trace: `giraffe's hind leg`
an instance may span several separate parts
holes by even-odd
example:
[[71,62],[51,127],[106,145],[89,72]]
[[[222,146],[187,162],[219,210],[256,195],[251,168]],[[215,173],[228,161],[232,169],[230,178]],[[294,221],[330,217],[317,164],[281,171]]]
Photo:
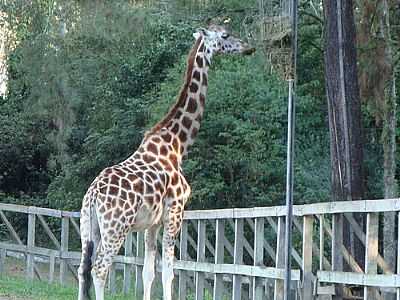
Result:
[[92,271],[93,284],[94,286],[96,296],[96,300],[104,300],[104,292],[107,275],[110,267],[112,263],[112,259],[118,252],[122,244],[125,239],[126,234],[122,233],[118,235],[109,237],[106,241],[103,237],[97,251],[97,256],[94,263]]
[[182,200],[181,201],[177,201],[178,205],[169,207],[168,211],[164,219],[163,245],[162,258],[162,279],[164,300],[172,300],[172,284],[174,277],[173,267],[175,244],[178,233],[179,234],[181,227],[183,215]]
[[145,233],[145,253],[143,273],[142,275],[143,279],[144,291],[144,295],[143,300],[151,300],[151,289],[152,283],[155,277],[155,261],[157,250],[157,237],[160,227],[158,224],[148,229]]

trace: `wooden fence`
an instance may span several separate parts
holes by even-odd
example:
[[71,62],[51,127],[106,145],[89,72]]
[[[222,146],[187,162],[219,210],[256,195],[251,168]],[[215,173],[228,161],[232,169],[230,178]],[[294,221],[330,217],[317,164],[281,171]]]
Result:
[[[294,289],[292,299],[384,299],[391,294],[400,300],[400,199],[321,203],[294,206],[293,266],[292,275]],[[190,296],[197,300],[210,299],[272,299],[276,300],[283,299],[285,206],[254,208],[186,211],[181,233],[176,249],[177,260],[174,265],[176,276],[176,299],[186,299]],[[24,258],[26,276],[31,279],[36,277],[42,280],[54,281],[56,276],[63,285],[72,278],[77,278],[77,266],[80,260],[79,243],[79,213],[7,204],[0,204],[0,274],[7,272],[7,262],[11,254],[18,253]],[[109,275],[109,288],[113,294],[120,288],[127,294],[132,287],[140,300],[143,285],[141,277],[144,248],[143,233],[130,233],[120,254],[116,256]],[[397,263],[388,264],[382,257],[381,220],[387,213],[397,213]],[[348,249],[343,244],[343,223],[352,233],[352,238],[362,245],[365,264],[361,265],[353,256],[354,249]],[[365,226],[356,221],[362,217],[365,221]]]

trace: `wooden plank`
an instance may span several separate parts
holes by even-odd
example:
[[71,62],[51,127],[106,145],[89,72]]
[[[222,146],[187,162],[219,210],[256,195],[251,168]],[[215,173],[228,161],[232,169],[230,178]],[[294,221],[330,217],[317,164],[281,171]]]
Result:
[[[301,205],[294,205],[293,210],[294,216],[299,216],[323,214],[331,214],[357,212],[361,213],[376,212],[400,211],[400,198],[392,199],[370,200],[350,201],[326,202]],[[185,211],[184,219],[228,219],[245,218],[268,217],[276,217],[285,216],[286,211],[284,206],[275,206],[273,207],[236,208],[232,209],[202,210]],[[81,213],[34,207],[29,207],[20,205],[0,203],[0,210],[44,215],[46,216],[79,218]]]
[[336,283],[350,285],[366,286],[373,287],[392,288],[396,287],[396,288],[400,287],[400,275],[394,274],[389,275],[383,274],[369,274],[350,272],[328,271],[317,271],[317,277],[319,282],[328,283]]
[[[254,251],[252,247],[245,237],[243,235],[242,243],[244,248],[250,256],[250,257],[253,261],[254,258],[253,255],[253,251]],[[233,220],[229,219],[228,222],[230,226],[231,226],[234,231],[235,229],[235,224]],[[248,220],[247,218],[246,220]]]
[[74,218],[70,218],[70,221],[73,226],[72,226],[77,234],[78,234],[79,237],[80,235],[80,230],[79,223],[78,225]]
[[[347,219],[354,231],[354,232],[363,245],[365,246],[366,236],[359,224],[357,223],[352,214],[346,214],[348,213],[344,214],[345,218]],[[390,267],[389,266],[380,254],[378,253],[377,261],[378,265],[382,270],[385,274],[393,274]]]
[[109,270],[108,278],[109,288],[111,295],[115,295],[117,293],[116,282],[116,267],[115,263],[112,263]]
[[[264,244],[263,246],[266,251],[269,255],[271,259],[275,262],[276,256],[276,254],[274,250],[269,243],[267,239],[264,239]],[[254,232],[254,224],[252,220],[253,219],[246,219],[248,223]],[[264,219],[266,218],[261,218]],[[260,217],[259,219],[261,219]],[[275,226],[276,228],[276,225]]]
[[[0,217],[3,221],[6,226],[12,237],[17,243],[19,245],[25,246],[17,233],[14,229],[12,225],[9,221],[8,219],[2,211],[0,209]],[[34,263],[34,271],[36,275],[38,278],[42,278],[42,277],[38,269]],[[26,246],[24,249],[26,250]],[[24,255],[26,252],[25,250],[25,252]]]
[[[215,250],[213,246],[207,238],[207,236],[205,236],[205,244],[206,248],[210,251],[212,255],[215,255]],[[197,221],[193,220],[191,220],[194,226],[193,227],[197,233],[198,228],[197,227]],[[197,246],[193,239],[191,240],[195,243],[191,245],[196,249]],[[213,222],[210,223],[213,224]],[[216,227],[214,226],[213,226],[214,228]]]
[[0,216],[3,221],[5,224],[12,237],[18,244],[23,245],[23,243],[16,231],[14,229],[12,225],[9,221],[8,219],[2,211],[0,209]]
[[[176,261],[174,264],[176,270],[184,270],[194,272],[201,272],[206,273],[238,275],[242,276],[251,277],[259,277],[273,279],[278,279],[283,280],[285,271],[283,268],[265,267],[254,266],[246,265],[224,264],[217,264],[205,262],[181,261]],[[296,281],[300,281],[300,270],[292,270],[292,280]]]
[[[123,292],[125,295],[128,294],[131,288],[132,278],[132,266],[129,264],[124,264],[123,267]],[[124,251],[124,255],[129,257],[133,256],[133,247],[132,239],[133,241],[133,236],[132,232],[129,232],[126,238],[125,242]]]
[[4,249],[0,249],[0,276],[5,275],[6,273],[5,263],[6,259],[6,250]]
[[[302,265],[302,257],[294,247],[292,249],[292,256],[297,264],[300,266]],[[302,235],[303,228],[302,225],[299,221],[298,218],[294,217],[293,220],[293,224],[296,226],[293,228],[297,228]]]
[[303,246],[302,255],[303,259],[302,264],[302,276],[303,274],[302,283],[302,299],[313,299],[313,279],[312,266],[313,252],[312,248],[313,242],[313,226],[314,216],[304,216],[303,219]]
[[[376,213],[367,213],[366,238],[366,243],[365,266],[365,274],[377,274],[377,268],[378,246],[379,220],[379,215]],[[371,287],[364,287],[364,300],[378,300],[377,294],[377,290]]]
[[[361,268],[355,260],[353,256],[351,256],[351,255],[343,244],[342,242],[341,245],[341,250],[342,248],[341,254],[343,258],[346,262],[351,268],[354,272],[363,272],[362,268]],[[333,233],[331,229],[329,228],[327,224],[325,224],[325,232],[328,233],[328,234],[332,241],[333,241]],[[333,220],[333,225],[334,223],[334,218]]]
[[325,258],[324,251],[324,242],[325,244],[324,235],[325,220],[324,215],[320,215],[319,218],[319,259],[319,270],[324,270],[324,256]]
[[[397,216],[397,226],[398,230],[397,235],[397,270],[397,275],[400,275],[400,213],[398,213]],[[396,300],[400,300],[400,288],[397,288],[396,291]]]
[[[264,264],[263,257],[264,259],[264,218],[256,218],[254,226],[254,266],[263,266]],[[253,290],[251,299],[258,300],[262,300],[264,292],[263,289],[263,280],[257,277],[253,277],[252,288]]]
[[[341,250],[343,246],[343,216],[339,214],[334,214],[332,222],[332,271],[343,271],[343,256]],[[334,300],[339,300],[343,299],[343,287],[337,283],[335,286],[335,294],[333,297]]]
[[[357,273],[363,272],[362,268],[360,267],[356,261],[353,256],[350,255],[346,248],[342,242],[342,254],[343,258],[346,262],[351,268],[354,272],[359,272]],[[328,234],[332,241],[333,241],[333,235],[332,230],[327,226],[329,225],[325,224],[325,232],[328,233]],[[324,263],[326,268],[327,265],[331,265],[328,263]],[[324,261],[326,261],[326,259],[324,256]]]
[[[284,254],[285,252],[284,243],[285,245],[285,222],[284,217],[279,217],[278,220],[277,230],[277,234],[276,265],[275,263],[276,268],[282,269],[284,268],[285,260]],[[283,280],[277,280],[279,279],[275,280],[274,291],[274,300],[280,300],[284,299],[284,284]],[[293,276],[291,280],[294,280]]]
[[[295,216],[302,217],[306,215],[328,214],[347,213],[356,212],[360,213],[377,212],[396,211],[400,211],[400,198],[396,198],[394,199],[372,200],[348,201],[326,202],[301,205],[294,205],[293,210],[293,215]],[[228,219],[245,218],[268,217],[276,217],[285,216],[286,213],[285,206],[276,206],[272,207],[237,208],[229,209],[207,210],[201,210],[185,211],[184,219]]]
[[[142,278],[143,264],[139,265],[139,264],[135,266],[135,274],[136,272],[135,281],[135,295],[136,299],[141,299],[143,294],[143,282]],[[142,232],[137,232],[136,241],[136,256],[144,259],[144,233]]]
[[54,282],[55,265],[55,255],[50,255],[49,260],[49,274],[48,281],[50,284]]
[[[237,265],[242,265],[243,261],[243,242],[244,238],[243,231],[243,219],[235,219],[235,230],[234,235],[235,233],[234,248],[234,264]],[[239,275],[234,275],[233,278],[233,283],[232,300],[241,300],[242,288],[242,277]]]
[[[224,246],[225,236],[224,227],[225,226],[224,221],[224,220],[217,219],[216,222],[215,228],[216,232],[215,251],[215,256],[214,260],[215,264],[223,264],[224,262],[224,251],[225,247]],[[214,277],[214,282],[213,299],[222,299],[224,291],[224,287],[223,276],[222,274],[215,274]]]
[[67,281],[67,270],[68,266],[67,263],[67,259],[63,257],[63,253],[64,253],[68,252],[69,236],[69,218],[64,216],[61,220],[61,236],[60,251],[61,255],[60,256],[60,264],[59,281],[61,285],[65,285]]
[[[52,232],[47,223],[44,219],[42,215],[36,215],[40,222],[47,235],[48,235],[53,244],[57,249],[61,251],[61,245],[55,236]],[[78,277],[77,272],[73,266],[66,260],[65,260],[67,267],[71,272],[73,275],[75,280],[78,281]]]
[[61,218],[62,216],[79,218],[80,216],[80,212],[76,212],[64,211],[46,208],[30,206],[25,206],[21,205],[11,204],[0,203],[0,210],[29,214],[33,214],[40,215],[49,216]]
[[[198,236],[197,241],[197,262],[204,262],[205,260],[205,246],[206,224],[204,220],[198,220],[197,232]],[[204,293],[205,277],[204,273],[197,271],[196,274],[196,280],[195,299],[198,300],[204,300]]]
[[[36,216],[33,214],[29,214],[28,217],[28,225],[27,244],[27,248],[33,248],[35,245],[35,234]],[[34,278],[34,254],[28,252],[27,256],[26,275],[28,280],[33,280]]]
[[[187,221],[183,221],[180,236],[180,260],[184,261],[188,259],[187,247],[188,239],[187,240],[188,234],[188,226]],[[179,270],[178,295],[178,299],[181,300],[186,300],[187,286],[187,274],[188,273],[183,270]]]
[[[232,257],[234,256],[234,250],[232,245],[229,240],[225,237],[224,242],[224,246],[225,248]],[[216,229],[216,228],[214,224],[215,223],[211,223],[212,226],[215,231]],[[220,220],[224,220],[222,219],[217,219]]]
[[43,228],[55,247],[58,249],[60,249],[61,246],[58,240],[53,233],[49,227],[47,223],[44,219],[42,215],[37,215],[38,219],[40,222]]

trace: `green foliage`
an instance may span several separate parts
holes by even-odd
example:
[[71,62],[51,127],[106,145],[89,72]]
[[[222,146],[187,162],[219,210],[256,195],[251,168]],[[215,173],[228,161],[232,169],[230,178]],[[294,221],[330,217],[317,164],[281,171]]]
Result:
[[[28,203],[62,209],[79,210],[82,197],[90,183],[101,169],[125,159],[137,148],[145,131],[161,118],[175,99],[180,87],[185,69],[186,53],[193,42],[192,31],[210,20],[216,22],[231,19],[230,27],[246,39],[248,33],[255,33],[253,39],[258,40],[258,1],[213,1],[207,4],[196,1],[173,1],[158,3],[117,1],[89,2],[68,1],[60,6],[53,0],[35,0],[28,4],[24,1],[8,1],[0,7],[8,13],[7,20],[16,35],[16,46],[9,55],[9,94],[0,103],[0,195],[3,202]],[[191,208],[237,207],[282,204],[284,200],[286,164],[287,83],[266,71],[267,59],[262,54],[262,43],[257,41],[258,53],[251,57],[216,58],[210,70],[209,85],[205,117],[197,140],[184,164],[184,171],[192,186],[193,194]],[[295,203],[310,203],[329,199],[330,173],[328,121],[324,87],[321,12],[311,7],[309,1],[302,1],[300,7],[298,86],[296,125]],[[365,110],[365,168],[368,175],[368,195],[379,198],[381,187],[381,150],[375,125]]]
[[[286,85],[273,76],[266,76],[261,55],[251,57],[218,58],[212,65],[209,76],[209,86],[205,116],[201,126],[200,133],[184,165],[184,170],[193,188],[193,197],[190,203],[190,208],[244,207],[280,204],[284,196],[286,145],[286,118],[287,102]],[[297,169],[296,186],[299,186],[297,201],[304,202],[327,199],[328,188],[326,184],[315,186],[321,175],[321,163],[326,163],[327,156],[320,153],[327,149],[314,147],[315,152],[305,155],[300,155]],[[298,117],[298,141],[307,145],[299,149],[304,150],[314,142],[324,141],[324,133],[318,130],[324,122],[315,100],[310,97],[300,97]],[[169,73],[167,80],[163,83],[151,110],[153,111],[152,122],[156,122],[168,109],[174,99],[181,84],[184,71],[184,57],[181,63]]]

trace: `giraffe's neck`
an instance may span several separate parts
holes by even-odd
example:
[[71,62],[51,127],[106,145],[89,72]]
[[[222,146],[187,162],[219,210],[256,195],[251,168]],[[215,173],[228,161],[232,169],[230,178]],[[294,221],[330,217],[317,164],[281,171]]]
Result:
[[204,40],[200,36],[196,42],[189,54],[185,79],[184,85],[181,90],[177,101],[166,116],[152,128],[148,135],[154,133],[161,131],[167,131],[178,140],[180,145],[179,154],[181,157],[187,154],[188,149],[193,143],[198,132],[203,115],[208,82],[208,70],[212,54],[211,50],[207,50]]

